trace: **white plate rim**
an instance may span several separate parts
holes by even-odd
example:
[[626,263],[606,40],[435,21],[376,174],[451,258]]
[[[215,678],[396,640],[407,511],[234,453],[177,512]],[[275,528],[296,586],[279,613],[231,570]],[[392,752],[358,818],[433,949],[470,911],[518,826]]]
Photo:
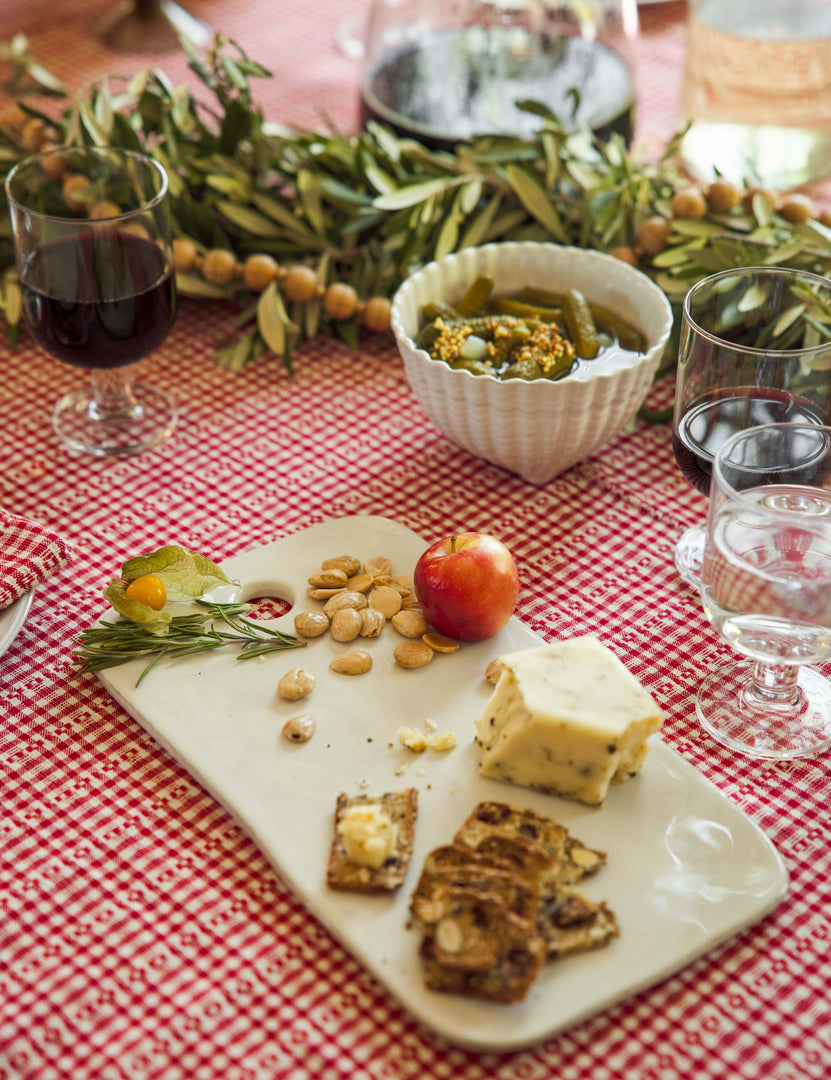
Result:
[[0,656],[4,655],[11,646],[25,623],[34,597],[34,589],[25,593],[0,612]]

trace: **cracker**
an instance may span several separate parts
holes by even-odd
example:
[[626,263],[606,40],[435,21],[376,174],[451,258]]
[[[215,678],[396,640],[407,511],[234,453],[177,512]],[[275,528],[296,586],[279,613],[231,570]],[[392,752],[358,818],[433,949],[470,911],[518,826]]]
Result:
[[[327,885],[335,889],[371,893],[391,892],[398,888],[405,879],[413,849],[415,823],[417,815],[417,789],[410,788],[400,792],[386,793],[379,796],[358,795],[350,797],[343,793],[337,797],[333,837],[327,869]],[[377,869],[353,862],[347,858],[344,842],[339,830],[340,823],[347,810],[354,805],[377,804],[397,827],[395,852]]]

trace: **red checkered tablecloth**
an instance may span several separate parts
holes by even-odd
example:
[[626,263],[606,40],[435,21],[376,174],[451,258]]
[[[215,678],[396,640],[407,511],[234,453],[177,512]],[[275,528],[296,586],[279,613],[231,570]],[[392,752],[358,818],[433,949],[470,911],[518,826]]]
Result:
[[[0,1080],[387,1080],[430,1077],[470,1080],[723,1080],[825,1080],[831,1073],[829,758],[767,765],[740,759],[707,738],[694,719],[693,696],[704,672],[726,653],[672,567],[672,543],[706,508],[674,466],[667,427],[640,425],[545,487],[534,487],[457,449],[437,432],[416,405],[393,346],[371,338],[357,354],[326,340],[303,349],[292,381],[272,359],[233,375],[214,366],[210,349],[227,331],[232,312],[222,306],[185,303],[171,338],[145,374],[180,403],[181,423],[167,446],[147,456],[109,462],[71,456],[58,446],[48,419],[55,399],[78,384],[79,374],[46,358],[27,337],[18,351],[0,347],[0,506],[42,522],[72,544],[76,559],[39,587],[23,630],[0,662]],[[414,1022],[306,911],[230,817],[91,678],[73,679],[69,671],[71,638],[102,612],[102,588],[126,556],[177,541],[219,560],[329,518],[358,513],[386,515],[431,538],[458,526],[494,533],[506,541],[518,559],[523,586],[518,615],[546,639],[593,631],[612,643],[667,711],[664,737],[766,831],[789,866],[790,895],[774,914],[673,977],[535,1049],[508,1055],[477,1055],[448,1047]],[[228,31],[277,72],[262,94],[270,117],[312,123],[319,105],[346,125],[354,120],[355,68],[333,48],[333,23],[362,5],[192,0],[191,10]],[[138,62],[99,50],[89,36],[105,0],[54,6],[43,0],[9,0],[0,16],[0,38],[22,29],[73,86],[102,71],[132,71]],[[642,9],[646,129],[665,134],[674,112],[681,28],[678,4]],[[183,76],[181,61],[154,58]]]

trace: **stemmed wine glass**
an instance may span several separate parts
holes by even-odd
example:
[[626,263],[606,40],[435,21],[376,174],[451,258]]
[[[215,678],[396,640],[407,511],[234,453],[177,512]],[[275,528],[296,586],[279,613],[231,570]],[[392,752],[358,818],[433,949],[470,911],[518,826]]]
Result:
[[[802,421],[821,424],[831,421],[831,281],[803,271],[778,267],[753,267],[728,270],[705,278],[690,289],[684,303],[676,387],[673,440],[676,461],[687,480],[702,494],[708,494],[714,454],[732,433],[758,424]],[[675,565],[684,580],[698,588],[704,544],[704,525],[695,525],[684,533],[675,548]]]
[[167,177],[162,167],[150,157],[130,151],[100,148],[64,148],[24,159],[10,173],[6,182],[24,310],[28,322],[41,346],[59,361],[90,370],[91,385],[63,396],[53,411],[53,429],[69,448],[99,456],[136,453],[161,443],[174,429],[177,414],[168,398],[158,390],[131,382],[130,365],[155,351],[167,337],[175,316],[176,304]]
[[704,680],[697,697],[697,713],[704,727],[721,743],[753,757],[781,759],[815,755],[831,745],[831,681],[812,665],[831,658],[831,425],[783,424],[758,426],[738,432],[723,444],[715,456],[702,575],[701,590],[705,613],[720,637],[747,659],[715,670]]

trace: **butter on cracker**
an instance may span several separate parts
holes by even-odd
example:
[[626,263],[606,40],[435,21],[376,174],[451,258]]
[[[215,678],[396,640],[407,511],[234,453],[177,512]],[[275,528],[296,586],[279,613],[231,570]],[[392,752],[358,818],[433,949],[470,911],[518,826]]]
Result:
[[485,776],[547,791],[595,805],[602,803],[611,784],[635,775],[645,760],[648,737],[660,729],[664,717],[658,705],[617,657],[592,634],[506,655],[500,658],[501,676],[477,725],[477,739],[480,749],[480,770]]

